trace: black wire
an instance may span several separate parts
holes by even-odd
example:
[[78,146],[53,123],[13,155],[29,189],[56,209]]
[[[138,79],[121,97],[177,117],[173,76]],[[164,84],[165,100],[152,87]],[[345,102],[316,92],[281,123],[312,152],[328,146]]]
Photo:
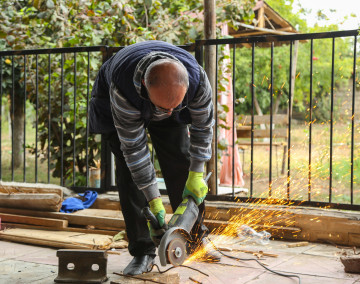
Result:
[[290,278],[291,277],[295,277],[299,279],[299,284],[301,284],[301,279],[298,275],[292,274],[286,274],[278,272],[266,267],[266,266],[256,259],[251,258],[247,259],[240,258],[229,255],[228,255],[224,253],[219,250],[218,250],[221,254],[229,258],[242,261],[255,261],[264,268],[269,271],[275,274],[286,277]]
[[210,239],[211,238],[207,237],[213,246],[218,252],[226,257],[237,260],[244,261],[255,261],[264,268],[269,271],[275,274],[285,277],[292,278],[290,277],[295,277],[299,279],[299,284],[301,284],[301,279],[298,275],[292,274],[286,274],[278,272],[266,267],[266,266],[256,259],[252,258],[239,258],[234,256],[228,255],[219,250]]
[[161,271],[157,264],[153,264],[149,272],[151,272],[152,271],[154,266],[155,266],[160,274],[165,273],[170,270],[177,267],[181,267],[191,269],[200,273],[208,277],[209,277],[209,275],[197,269],[185,265],[173,266],[163,271]]

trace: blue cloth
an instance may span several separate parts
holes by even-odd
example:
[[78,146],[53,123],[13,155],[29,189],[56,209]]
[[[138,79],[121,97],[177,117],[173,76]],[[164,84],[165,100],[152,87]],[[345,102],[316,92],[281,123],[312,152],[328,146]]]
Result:
[[88,208],[94,203],[98,195],[99,194],[95,191],[86,190],[83,194],[79,194],[79,196],[83,197],[83,200],[78,198],[73,197],[67,198],[67,199],[63,201],[62,206],[60,210],[60,212],[67,213],[71,213],[80,210]]

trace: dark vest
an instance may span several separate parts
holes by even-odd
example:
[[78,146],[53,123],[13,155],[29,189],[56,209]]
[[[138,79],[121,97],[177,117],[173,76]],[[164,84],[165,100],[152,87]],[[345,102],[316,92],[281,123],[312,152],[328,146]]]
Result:
[[[133,80],[135,69],[140,60],[149,53],[153,51],[158,51],[165,52],[175,57],[184,64],[189,74],[189,88],[182,104],[186,104],[192,101],[198,89],[200,81],[200,69],[198,63],[192,55],[183,49],[162,41],[147,41],[128,46],[121,50],[104,63],[100,70],[93,87],[89,113],[90,133],[107,133],[115,130],[110,107],[109,89],[112,82],[126,99],[136,108],[141,111],[140,112],[146,126],[152,117],[152,109],[149,101],[141,97],[137,92],[134,85]],[[186,107],[183,111],[173,113],[172,117],[180,123],[188,124],[192,122],[189,111]],[[142,96],[147,97],[146,91],[142,87]]]

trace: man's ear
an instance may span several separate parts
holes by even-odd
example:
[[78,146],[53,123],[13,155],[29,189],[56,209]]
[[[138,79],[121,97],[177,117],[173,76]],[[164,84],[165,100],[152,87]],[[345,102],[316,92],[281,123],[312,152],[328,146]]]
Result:
[[141,81],[144,86],[145,86],[145,82],[143,78]]

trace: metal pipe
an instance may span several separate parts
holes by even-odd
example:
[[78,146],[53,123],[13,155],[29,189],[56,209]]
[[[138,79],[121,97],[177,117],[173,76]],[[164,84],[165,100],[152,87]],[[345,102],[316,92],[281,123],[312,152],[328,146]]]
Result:
[[48,179],[48,183],[50,183],[50,162],[51,142],[51,54],[49,54],[48,57],[48,150],[47,154],[48,170],[47,177]]
[[26,73],[26,55],[24,55],[24,128],[23,147],[23,182],[26,182],[26,82],[27,78]]
[[14,58],[14,54],[12,57],[12,83],[11,102],[11,134],[12,148],[12,152],[11,157],[12,155],[11,164],[11,180],[14,181],[14,119],[15,105],[14,101],[15,97],[15,75]]
[[232,195],[235,196],[235,132],[236,128],[235,119],[235,101],[236,97],[235,90],[236,70],[235,68],[236,62],[236,46],[234,43],[233,48],[233,64],[232,93],[232,106],[233,110],[232,115]]
[[38,56],[36,53],[36,79],[35,77],[36,84],[35,82],[36,88],[35,94],[36,92],[36,104],[35,109],[36,107],[36,111],[35,120],[36,118],[35,125],[36,132],[35,137],[35,183],[39,182],[38,181],[38,123],[39,125],[38,116],[38,111],[39,107],[38,94],[39,89],[38,82]]
[[89,184],[89,141],[89,126],[88,128],[89,120],[89,97],[90,91],[89,87],[90,83],[90,52],[88,52],[87,55],[87,91],[86,110],[86,186],[90,185]]
[[255,43],[252,43],[252,64],[251,83],[251,93],[252,99],[251,97],[252,102],[251,115],[251,154],[250,161],[251,159],[250,166],[250,199],[253,195],[253,166],[254,146],[254,125],[255,105],[255,95],[254,84],[254,80],[255,52]]
[[60,136],[61,134],[60,141],[61,139],[60,150],[61,161],[60,178],[60,182],[61,186],[64,186],[64,57],[64,53],[62,53],[61,56],[61,113],[60,117],[61,131]]
[[355,128],[355,103],[356,99],[355,94],[356,96],[356,63],[357,55],[356,57],[357,47],[357,36],[354,36],[354,46],[353,73],[353,77],[352,104],[352,111],[351,138],[351,178],[350,182],[351,196],[351,205],[353,205],[354,201],[353,197],[354,177],[354,144],[355,136],[354,138],[355,131],[354,126]]
[[[218,195],[218,165],[217,161],[218,153],[218,124],[217,113],[215,113],[216,118],[215,121],[215,131],[214,135],[215,143],[215,155],[216,159],[215,168],[215,182],[216,186],[215,191],[216,195]],[[216,45],[216,56],[215,81],[215,85],[216,99],[218,96],[218,45]],[[216,104],[217,104],[217,102],[213,102]]]
[[312,117],[313,101],[313,39],[311,39],[310,54],[310,98],[309,125],[309,154],[308,175],[308,200],[310,203],[311,199],[311,188],[312,176],[311,178],[312,172],[312,167],[311,169],[312,163],[312,127],[313,121]]
[[272,159],[273,131],[273,76],[274,58],[273,54],[274,50],[274,42],[272,42],[271,45],[271,65],[270,84],[270,148],[269,167],[269,197],[273,196],[272,195]]
[[76,78],[77,68],[77,63],[76,58],[77,53],[75,51],[74,56],[74,110],[73,121],[74,125],[73,130],[73,186],[76,186],[76,156],[75,152],[76,148],[76,107],[76,94],[77,82]]
[[332,41],[332,55],[331,84],[331,105],[330,116],[331,114],[330,121],[330,171],[329,176],[330,174],[329,187],[329,203],[333,202],[332,201],[332,185],[333,157],[333,121],[334,115],[333,117],[334,105],[334,75],[335,55],[335,38],[333,38]]
[[292,83],[292,78],[293,58],[293,43],[291,40],[290,45],[290,54],[289,75],[289,99],[288,108],[289,106],[288,113],[288,145],[287,149],[288,153],[288,160],[287,181],[287,198],[289,201],[290,197],[290,161],[291,161],[290,157],[291,149],[290,151],[291,143],[291,127],[292,107],[292,87],[291,89]]

